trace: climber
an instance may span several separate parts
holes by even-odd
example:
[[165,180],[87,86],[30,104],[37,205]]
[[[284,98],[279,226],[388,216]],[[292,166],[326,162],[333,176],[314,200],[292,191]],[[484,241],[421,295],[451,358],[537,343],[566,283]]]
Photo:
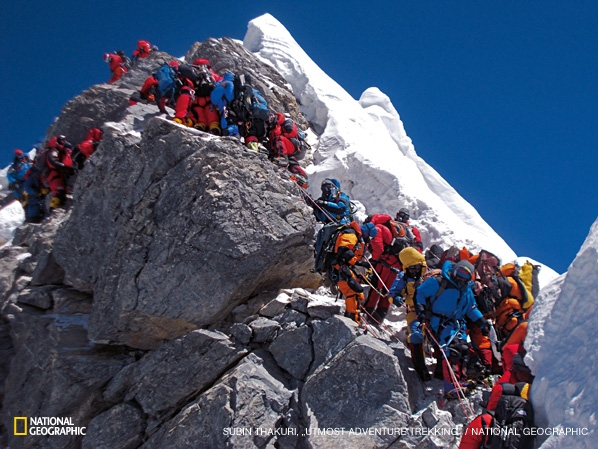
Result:
[[104,132],[100,129],[95,127],[88,130],[85,140],[78,144],[73,150],[72,159],[76,167],[80,170],[82,169],[85,162],[95,151],[101,140]]
[[534,428],[534,409],[529,399],[530,383],[526,382],[518,382],[514,384],[503,384],[497,387],[497,397],[493,408],[488,407],[487,411],[474,419],[468,426],[462,437],[459,449],[505,448],[514,449],[528,449],[534,446],[535,433],[526,429]]
[[406,316],[407,326],[407,340],[415,369],[423,382],[432,379],[425,363],[425,356],[423,348],[423,336],[421,324],[416,318],[414,298],[416,289],[423,281],[423,277],[427,270],[425,257],[414,248],[409,247],[404,249],[399,253],[399,257],[403,270],[396,279],[390,288],[390,294],[393,299],[393,304],[397,306],[406,306],[407,312]]
[[441,268],[440,258],[444,250],[438,244],[433,244],[430,248],[425,251],[425,256],[426,262],[428,267],[432,269]]
[[121,78],[127,71],[123,60],[121,56],[115,53],[104,53],[104,61],[109,64],[109,66],[112,76],[109,80],[109,84],[111,84],[121,79]]
[[350,222],[338,235],[334,244],[334,253],[332,269],[330,275],[330,279],[337,284],[338,290],[344,295],[346,309],[345,316],[352,318],[359,324],[360,320],[359,306],[364,297],[362,287],[353,271],[354,265],[363,265],[364,243],[361,236],[366,238],[373,237],[376,231],[371,227],[365,225],[361,227],[355,222]]
[[371,282],[375,288],[370,290],[368,296],[365,306],[366,311],[377,323],[382,323],[388,312],[390,304],[387,294],[389,289],[394,282],[398,274],[402,268],[398,255],[388,250],[392,245],[394,239],[391,230],[383,222],[378,220],[379,215],[383,216],[386,214],[375,214],[369,218],[378,230],[376,237],[370,241],[370,249],[371,255],[370,262],[375,272]]
[[418,288],[415,295],[415,311],[420,322],[424,324],[424,330],[430,331],[440,350],[444,352],[446,358],[443,358],[443,371],[445,394],[450,398],[457,397],[455,389],[461,386],[454,385],[450,373],[450,368],[446,360],[450,355],[449,345],[453,339],[460,337],[465,341],[465,318],[467,317],[481,329],[484,335],[488,335],[489,331],[488,325],[477,307],[472,290],[474,271],[473,265],[467,261],[462,261],[455,263],[448,261],[443,264],[441,276],[427,278]]
[[153,46],[147,41],[143,40],[139,40],[137,44],[137,48],[133,52],[133,63],[136,63],[138,59],[143,59],[148,57],[152,51],[157,51],[157,47]]
[[9,167],[6,175],[8,182],[8,189],[12,191],[14,198],[18,199],[23,205],[26,201],[26,193],[24,189],[24,185],[27,173],[31,166],[31,162],[21,149],[16,149],[14,152],[14,157],[13,161]]
[[414,226],[409,224],[410,213],[407,208],[402,208],[396,213],[395,220],[402,223],[409,228],[409,232],[413,237],[412,246],[416,248],[419,252],[423,252],[423,247],[421,235],[420,231]]
[[44,154],[45,169],[41,174],[44,184],[50,191],[45,200],[44,207],[46,216],[50,214],[51,210],[63,206],[66,200],[67,188],[67,181],[70,176],[74,174],[72,158],[72,146],[66,139],[64,135],[51,138],[48,142],[46,151]]
[[[298,129],[296,125],[290,118],[286,118],[282,113],[271,113],[267,121],[268,137],[266,143],[269,159],[278,166],[286,168],[297,178],[298,182],[302,187],[307,188],[307,174],[298,162],[306,152],[302,152],[302,148],[299,137]],[[256,137],[250,137],[251,142],[247,146],[258,152],[259,144]]]
[[222,131],[222,135],[240,138],[239,129],[238,127],[239,121],[233,110],[230,108],[230,104],[235,98],[235,90],[234,81],[235,77],[232,72],[226,72],[224,75],[222,80],[217,82],[210,95],[211,103],[218,109],[220,116],[220,126]]
[[204,131],[208,131],[213,134],[218,135],[222,135],[222,130],[220,124],[220,115],[217,107],[211,101],[211,94],[215,87],[217,82],[222,81],[222,77],[212,70],[210,62],[206,59],[202,58],[197,58],[190,67],[195,75],[195,79],[193,79],[195,91],[195,97],[190,107],[190,116],[194,128]]
[[350,199],[345,193],[341,191],[341,183],[335,178],[326,178],[321,185],[321,196],[312,203],[313,212],[318,222],[327,223],[334,221],[340,223],[348,223],[352,220]]

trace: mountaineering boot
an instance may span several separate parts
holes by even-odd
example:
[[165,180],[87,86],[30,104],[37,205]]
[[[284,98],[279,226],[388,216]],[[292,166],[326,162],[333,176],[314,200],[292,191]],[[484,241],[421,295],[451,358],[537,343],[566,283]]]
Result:
[[373,307],[365,307],[366,314],[368,319],[371,321],[373,317],[374,318],[375,318],[374,314],[375,310]]
[[206,126],[202,123],[196,123],[194,126],[195,129],[202,131],[206,131]]
[[425,382],[431,380],[431,376],[427,368],[425,361],[425,357],[423,349],[423,344],[410,344],[409,347],[411,352],[411,356],[414,367],[421,380]]
[[359,325],[361,325],[361,322],[360,317],[358,312],[354,313],[348,312],[345,311],[344,316],[353,320]]
[[175,117],[174,119],[173,117],[173,121],[179,124],[183,124],[183,120],[181,118]]
[[222,135],[222,131],[220,126],[218,122],[211,122],[209,126],[210,133],[211,133],[218,136]]
[[374,313],[373,315],[376,320],[381,324],[382,324],[388,312],[388,309],[386,308],[377,308]]

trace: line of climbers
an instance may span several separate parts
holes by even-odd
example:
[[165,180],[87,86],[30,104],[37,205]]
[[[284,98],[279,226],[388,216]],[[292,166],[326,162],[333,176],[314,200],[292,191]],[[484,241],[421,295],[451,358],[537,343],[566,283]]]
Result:
[[305,140],[306,135],[292,119],[279,112],[275,112],[270,109],[261,91],[252,85],[252,79],[248,74],[236,75],[228,71],[222,76],[216,73],[207,59],[198,58],[190,64],[174,60],[161,66],[145,80],[140,90],[131,97],[131,105],[140,102],[156,104],[160,112],[168,114],[166,107],[174,109],[173,122],[217,135],[230,136],[240,139],[250,150],[266,153],[273,163],[289,171],[292,177],[302,188],[307,188],[307,174],[298,162],[304,158],[309,146]]
[[[394,220],[387,214],[371,214],[361,225],[353,220],[351,203],[337,179],[328,178],[321,185],[322,194],[316,201],[309,197],[316,219],[323,224],[317,236],[314,249],[315,271],[325,275],[326,283],[345,297],[345,315],[362,324],[382,326],[391,304],[406,311],[407,340],[415,370],[423,382],[433,379],[426,365],[425,347],[432,347],[437,362],[433,377],[444,380],[444,390],[446,399],[458,399],[468,394],[478,385],[485,385],[485,379],[502,374],[494,388],[483,419],[486,426],[533,426],[533,415],[527,400],[529,386],[513,390],[512,385],[521,382],[532,382],[531,374],[523,363],[523,344],[527,330],[527,320],[533,304],[539,268],[528,261],[520,267],[515,263],[502,264],[498,257],[485,249],[474,255],[466,248],[458,249],[455,245],[444,251],[439,245],[433,245],[425,251],[418,228],[409,224],[409,210],[400,208]],[[513,402],[526,409],[516,409],[519,419],[504,417],[504,406],[497,407],[496,403]],[[472,431],[462,441],[462,448],[485,447],[502,447],[506,439],[495,438],[494,446],[468,445]],[[514,395],[513,391],[522,392],[516,401],[508,398],[499,400],[502,392],[505,396]],[[512,447],[528,447],[516,441],[511,438]],[[486,416],[495,409],[497,414],[492,421]],[[477,417],[474,425],[481,425],[482,418]]]
[[66,202],[67,194],[71,192],[78,171],[82,169],[86,160],[92,155],[102,139],[103,131],[96,127],[89,129],[85,139],[74,147],[64,135],[55,136],[49,139],[44,146],[38,146],[35,157],[33,161],[19,149],[15,150],[15,157],[9,168],[7,175],[9,183],[9,189],[13,191],[13,197],[20,201],[24,209],[26,223],[39,223],[50,214],[53,209],[63,206]]

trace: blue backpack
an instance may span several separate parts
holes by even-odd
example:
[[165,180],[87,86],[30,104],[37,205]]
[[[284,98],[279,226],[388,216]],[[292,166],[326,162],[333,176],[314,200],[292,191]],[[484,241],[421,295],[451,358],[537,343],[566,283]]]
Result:
[[160,96],[163,97],[174,98],[178,80],[175,71],[169,64],[165,64],[155,73],[155,77],[158,81],[158,91]]
[[259,119],[264,121],[268,120],[270,112],[266,101],[260,91],[247,84],[235,87],[236,97],[233,107],[241,121],[248,122],[254,119]]

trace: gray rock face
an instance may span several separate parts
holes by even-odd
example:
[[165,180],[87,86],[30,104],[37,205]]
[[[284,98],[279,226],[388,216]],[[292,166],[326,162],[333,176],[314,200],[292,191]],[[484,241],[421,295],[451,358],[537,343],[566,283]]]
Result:
[[60,115],[47,131],[47,137],[64,134],[74,146],[84,140],[89,129],[95,127],[102,128],[105,122],[120,121],[124,116],[129,105],[129,98],[132,92],[118,89],[115,85],[102,84],[93,86],[68,102],[63,108]]
[[[108,404],[102,399],[101,389],[122,367],[127,361],[116,348],[105,350],[90,345],[85,330],[85,315],[79,313],[69,314],[57,309],[54,313],[44,315],[23,312],[15,315],[11,322],[11,336],[16,352],[11,361],[10,372],[4,384],[6,393],[3,403],[3,424],[6,429],[12,429],[13,416],[44,417],[71,417],[75,425],[84,426]],[[30,448],[35,447],[54,448],[77,447],[82,439],[77,436],[33,436],[26,438],[14,436],[9,431],[9,447],[14,448]]]
[[[206,448],[224,448],[228,447],[257,448],[275,447],[277,440],[289,433],[294,443],[298,438],[298,428],[292,417],[291,406],[292,393],[281,380],[280,374],[276,375],[276,368],[266,359],[255,354],[251,354],[237,367],[195,401],[188,405],[145,443],[142,447],[146,449],[170,447],[195,449]],[[291,443],[280,447],[294,447]]]
[[269,348],[270,353],[273,355],[278,365],[294,377],[299,380],[303,379],[309,368],[313,359],[313,350],[311,344],[312,329],[308,326],[301,326],[301,327],[287,331],[273,341]]
[[25,249],[18,247],[8,247],[6,248],[0,249],[0,309],[12,287],[19,264],[18,256],[27,252]]
[[129,404],[124,403],[118,405],[95,417],[88,425],[86,431],[86,435],[83,440],[82,445],[82,449],[133,449],[137,447],[142,443],[145,425],[145,421],[143,413],[137,408]]
[[[385,345],[370,337],[361,336],[347,346],[328,363],[319,367],[306,381],[301,394],[301,401],[309,423],[307,428],[382,428],[407,427],[408,421],[411,411],[407,397],[407,387],[399,365],[391,350]],[[368,433],[356,435],[314,435],[309,438],[312,447],[382,447],[391,443],[397,437],[388,435],[372,435]]]
[[127,365],[127,374],[118,378],[125,388],[112,385],[107,388],[126,390],[125,400],[135,400],[142,408],[145,413],[153,418],[161,419],[179,408],[217,379],[247,353],[246,349],[235,345],[224,335],[213,331],[197,330],[164,345],[158,350],[149,354],[135,364],[133,368]]
[[105,136],[104,150],[82,174],[77,185],[78,193],[70,220],[55,241],[54,255],[65,269],[67,278],[78,284],[94,286],[94,309],[90,322],[90,336],[97,341],[113,341],[144,349],[157,348],[162,342],[223,318],[254,291],[283,285],[312,284],[317,280],[310,272],[312,257],[309,248],[314,226],[310,209],[293,194],[296,185],[282,180],[271,164],[261,155],[248,151],[234,140],[197,136],[183,128],[159,119],[152,119],[148,124],[141,142],[134,143],[117,136]]

